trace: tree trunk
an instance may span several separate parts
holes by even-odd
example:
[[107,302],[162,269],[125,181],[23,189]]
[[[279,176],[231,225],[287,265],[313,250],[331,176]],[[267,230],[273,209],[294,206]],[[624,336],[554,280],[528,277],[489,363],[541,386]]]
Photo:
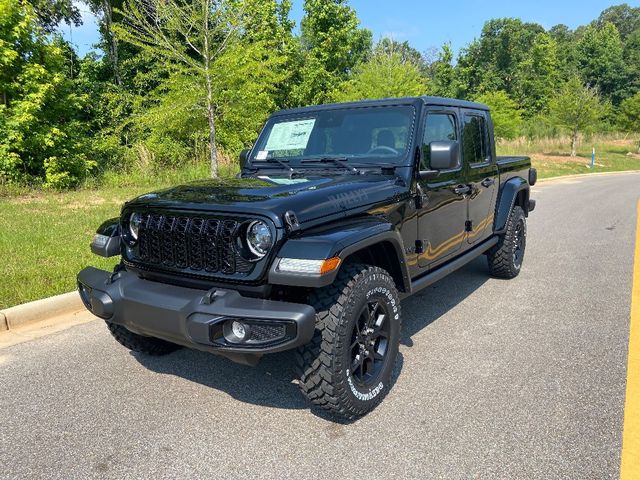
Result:
[[576,157],[576,148],[577,144],[578,132],[576,131],[574,131],[572,135],[571,142],[571,157]]
[[111,61],[112,67],[113,80],[116,85],[121,85],[121,81],[119,69],[118,46],[117,38],[113,35],[112,26],[113,19],[112,18],[113,10],[112,12],[111,0],[102,0],[104,14],[105,30],[106,37],[109,45],[109,57]]
[[210,153],[211,175],[215,179],[218,175],[217,151],[216,142],[215,115],[215,108],[212,99],[212,91],[210,75],[207,71],[207,111],[209,130],[209,147]]
[[209,1],[205,1],[203,13],[204,22],[203,29],[204,37],[203,45],[204,69],[207,92],[207,113],[209,129],[209,144],[211,171],[211,176],[215,179],[218,175],[218,171],[215,124],[215,107],[213,104],[213,90],[211,78],[211,59],[209,41],[209,19],[210,5]]

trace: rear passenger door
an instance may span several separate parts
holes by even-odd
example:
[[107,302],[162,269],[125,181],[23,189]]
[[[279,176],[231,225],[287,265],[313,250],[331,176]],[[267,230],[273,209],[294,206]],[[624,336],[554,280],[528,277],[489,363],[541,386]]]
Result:
[[[465,179],[465,173],[462,166],[461,157],[456,168],[444,171],[435,179],[418,181],[424,202],[418,213],[418,239],[422,249],[419,259],[419,266],[431,268],[460,252],[465,236],[465,222],[467,218],[467,200],[464,194],[458,192]],[[421,170],[430,170],[429,148],[433,141],[459,141],[460,122],[458,108],[429,107],[424,122]]]
[[498,179],[495,155],[493,151],[490,133],[488,112],[480,110],[461,109],[463,120],[462,139],[462,151],[467,184],[471,189],[468,196],[468,203],[467,243],[472,244],[488,237],[492,230],[494,215],[494,204]]

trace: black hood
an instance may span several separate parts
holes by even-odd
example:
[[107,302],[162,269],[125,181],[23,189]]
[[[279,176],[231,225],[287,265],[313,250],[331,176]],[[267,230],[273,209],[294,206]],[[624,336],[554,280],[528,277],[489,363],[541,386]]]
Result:
[[142,195],[127,203],[126,208],[144,207],[251,213],[261,214],[271,217],[279,224],[285,211],[293,211],[301,224],[323,217],[350,212],[361,209],[366,210],[369,206],[379,203],[388,203],[400,198],[408,189],[401,178],[390,175],[345,175],[331,177],[323,176],[312,176],[301,178],[290,178],[279,176],[263,176],[248,178],[229,178],[204,180]]

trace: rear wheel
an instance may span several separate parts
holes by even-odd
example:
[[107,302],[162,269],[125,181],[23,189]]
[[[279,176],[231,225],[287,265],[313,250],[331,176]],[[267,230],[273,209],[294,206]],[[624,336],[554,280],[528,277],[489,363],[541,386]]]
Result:
[[159,356],[168,354],[181,348],[181,346],[159,339],[152,337],[148,337],[136,334],[127,329],[121,325],[106,322],[108,328],[112,335],[120,344],[133,351],[152,356]]
[[499,278],[511,279],[517,276],[520,272],[524,256],[526,245],[526,218],[522,208],[516,205],[513,208],[508,219],[506,231],[500,238],[498,244],[489,251],[487,255],[489,267],[492,275]]
[[336,280],[331,286],[316,290],[312,295],[311,303],[317,310],[315,335],[310,343],[298,349],[299,384],[303,394],[311,403],[345,419],[355,419],[374,409],[389,391],[391,377],[397,356],[400,336],[400,300],[393,280],[384,269],[361,264],[347,265],[340,271]]

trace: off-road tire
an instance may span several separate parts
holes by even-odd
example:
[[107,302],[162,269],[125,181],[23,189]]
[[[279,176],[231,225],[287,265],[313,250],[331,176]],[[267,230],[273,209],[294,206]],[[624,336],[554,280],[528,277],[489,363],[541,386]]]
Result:
[[152,356],[160,356],[168,354],[181,348],[181,346],[156,338],[139,335],[132,332],[121,325],[106,322],[108,328],[114,338],[123,346],[133,351]]
[[[317,311],[315,335],[308,344],[298,348],[296,355],[300,388],[303,394],[313,405],[329,411],[333,415],[350,421],[371,412],[383,399],[391,388],[391,378],[398,353],[401,322],[399,296],[393,279],[385,270],[372,266],[354,263],[343,266],[332,285],[316,290],[311,294],[310,303]],[[352,341],[361,329],[355,325],[362,320],[362,314],[372,308],[372,304],[380,304],[376,307],[389,316],[382,323],[388,327],[385,355],[379,364],[377,374],[371,377],[372,386],[358,383],[358,370],[351,374],[353,348]],[[370,317],[380,318],[373,313]]]
[[526,244],[526,218],[523,209],[516,204],[512,209],[507,222],[507,227],[505,232],[500,238],[499,243],[488,252],[487,256],[490,272],[494,277],[508,279],[516,277],[520,272],[524,256]]

